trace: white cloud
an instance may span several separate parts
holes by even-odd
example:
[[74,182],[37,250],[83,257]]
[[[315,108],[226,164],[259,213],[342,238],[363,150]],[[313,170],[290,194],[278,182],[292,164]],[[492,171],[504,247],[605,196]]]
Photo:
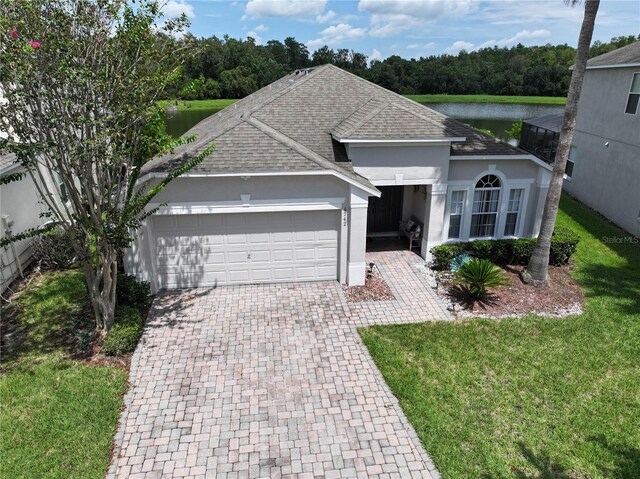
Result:
[[321,15],[324,11],[327,0],[307,0],[303,1],[297,0],[249,0],[245,7],[246,14],[253,18],[270,17],[304,17]]
[[182,0],[170,0],[162,7],[162,11],[165,17],[172,18],[176,18],[180,16],[184,13],[188,18],[194,18],[195,14],[193,5],[189,4]]
[[557,22],[568,24],[575,23],[580,24],[582,19],[583,9],[580,4],[573,7],[564,4],[560,2],[538,1],[516,1],[492,0],[483,4],[482,10],[479,19],[495,25],[524,24],[528,25],[537,24],[547,25]]
[[475,0],[360,0],[358,6],[359,11],[371,14],[371,26],[369,30],[370,36],[382,38],[392,36],[407,30],[418,28],[441,17],[450,17],[461,18],[475,9],[476,5]]
[[257,32],[264,32],[268,30],[269,28],[263,24],[261,24],[257,26],[253,29]]
[[259,45],[262,43],[262,37],[255,31],[251,31],[247,32],[247,37],[252,37],[255,41],[256,44]]
[[367,60],[369,64],[373,61],[376,60],[382,60],[382,55],[380,51],[374,48],[372,52],[368,57]]
[[540,40],[549,38],[551,35],[551,31],[544,29],[540,29],[535,31],[523,30],[511,37],[498,40],[489,40],[478,46],[479,49],[484,48],[497,46],[500,47],[509,47],[530,40]]
[[454,55],[458,54],[460,51],[464,50],[469,51],[474,49],[474,44],[469,42],[461,41],[455,41],[451,46],[444,49],[444,53]]
[[355,27],[349,24],[340,23],[340,24],[328,27],[320,32],[320,37],[306,43],[308,47],[314,49],[325,45],[334,46],[346,40],[356,40],[366,36],[366,29]]
[[323,14],[316,16],[316,22],[319,23],[327,23],[336,18],[336,13],[332,10],[330,10],[325,13],[327,14]]
[[414,49],[429,50],[433,49],[438,45],[434,42],[429,42],[425,44],[420,44],[416,43],[408,45],[407,46],[408,49]]

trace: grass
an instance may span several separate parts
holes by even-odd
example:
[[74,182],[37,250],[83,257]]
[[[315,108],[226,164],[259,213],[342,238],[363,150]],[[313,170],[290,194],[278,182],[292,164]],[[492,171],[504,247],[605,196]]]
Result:
[[[539,104],[562,105],[566,104],[566,98],[562,97],[511,96],[481,95],[405,95],[406,97],[421,103],[492,103],[515,104]],[[177,107],[178,111],[197,110],[211,110],[224,108],[238,101],[234,99],[210,99],[208,100],[177,101]],[[176,101],[163,101],[162,104],[167,106],[172,105],[176,105]]]
[[122,368],[90,365],[68,359],[65,334],[70,325],[66,312],[84,301],[85,289],[82,275],[76,271],[47,273],[19,295],[17,300],[18,314],[17,319],[27,332],[27,336],[14,356],[3,359],[3,373],[0,377],[0,422],[2,430],[0,437],[0,450],[3,478],[104,478],[109,462],[112,439],[116,429],[128,372]]
[[[629,236],[572,198],[564,195],[557,223],[575,230],[581,237],[575,260],[574,276],[581,285],[587,297],[584,314],[560,319],[533,316],[496,321],[479,319],[453,323],[431,323],[371,327],[360,330],[360,334],[417,433],[445,479],[464,478],[638,478],[640,460],[640,244],[625,241]],[[619,238],[618,242],[607,243],[607,238]]]
[[511,96],[489,95],[480,94],[474,95],[460,95],[435,94],[431,95],[404,95],[408,98],[421,103],[491,103],[514,104],[538,104],[565,105],[567,98],[561,97],[525,96]]
[[207,100],[194,100],[188,101],[182,100],[164,101],[160,103],[165,106],[177,106],[178,111],[186,111],[222,109],[238,101],[237,99],[209,99]]

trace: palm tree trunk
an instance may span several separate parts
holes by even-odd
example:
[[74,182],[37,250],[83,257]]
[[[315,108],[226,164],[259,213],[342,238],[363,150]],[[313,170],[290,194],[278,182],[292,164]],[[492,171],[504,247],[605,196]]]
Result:
[[563,179],[570,148],[574,134],[578,104],[585,74],[587,60],[596,18],[600,0],[585,0],[585,10],[577,47],[576,58],[571,78],[557,152],[553,168],[553,173],[545,203],[541,223],[540,230],[534,250],[527,267],[522,274],[523,280],[527,283],[537,285],[548,285],[548,269],[551,241],[562,191]]

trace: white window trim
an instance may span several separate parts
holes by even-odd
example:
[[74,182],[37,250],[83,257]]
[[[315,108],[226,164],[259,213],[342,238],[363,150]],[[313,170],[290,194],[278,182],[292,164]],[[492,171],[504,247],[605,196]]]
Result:
[[626,100],[627,98],[627,100],[624,105],[624,114],[627,115],[632,115],[634,116],[638,114],[640,109],[640,99],[639,102],[636,106],[636,111],[633,113],[628,113],[626,110],[629,100],[630,95],[633,94],[638,94],[640,97],[640,92],[632,92],[632,90],[634,79],[637,74],[640,79],[640,72],[633,72],[631,76],[631,80],[627,94]]
[[[444,232],[447,240],[452,240],[460,241],[465,231],[465,221],[467,214],[467,208],[468,188],[452,187],[447,193],[447,198],[445,211]],[[449,238],[449,230],[451,214],[452,200],[454,192],[463,192],[464,195],[463,200],[463,207],[461,215],[460,230],[460,235],[457,237]]]
[[[531,187],[535,180],[530,179],[518,179],[508,180],[503,173],[495,169],[490,169],[482,172],[471,181],[457,181],[449,182],[445,212],[443,236],[445,240],[443,243],[465,242],[477,240],[496,239],[509,239],[523,237],[524,227],[528,218],[528,205]],[[470,237],[471,219],[473,212],[473,196],[478,180],[488,174],[493,174],[500,178],[501,184],[501,190],[498,209],[498,215],[494,237]],[[511,189],[524,189],[517,221],[515,236],[504,236],[504,229],[508,205],[509,193]],[[453,191],[465,191],[465,201],[462,216],[460,238],[448,238],[452,197]]]

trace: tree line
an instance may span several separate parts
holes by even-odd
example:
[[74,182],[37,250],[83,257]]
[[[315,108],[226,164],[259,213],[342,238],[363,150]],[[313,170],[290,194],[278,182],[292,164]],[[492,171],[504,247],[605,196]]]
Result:
[[[186,61],[181,77],[166,94],[187,99],[241,98],[297,69],[331,63],[386,88],[401,94],[486,94],[499,95],[566,96],[571,76],[569,68],[574,62],[576,49],[566,44],[525,47],[521,44],[508,48],[493,47],[470,52],[462,51],[455,55],[442,54],[414,59],[406,59],[393,55],[383,60],[369,60],[365,54],[344,48],[334,50],[325,45],[311,54],[304,44],[289,36],[283,41],[271,40],[260,46],[253,38],[237,39],[228,36],[203,38],[186,35],[181,41],[195,45],[194,53]],[[589,57],[596,56],[640,40],[640,35],[613,37],[609,42],[595,41],[590,49]]]

